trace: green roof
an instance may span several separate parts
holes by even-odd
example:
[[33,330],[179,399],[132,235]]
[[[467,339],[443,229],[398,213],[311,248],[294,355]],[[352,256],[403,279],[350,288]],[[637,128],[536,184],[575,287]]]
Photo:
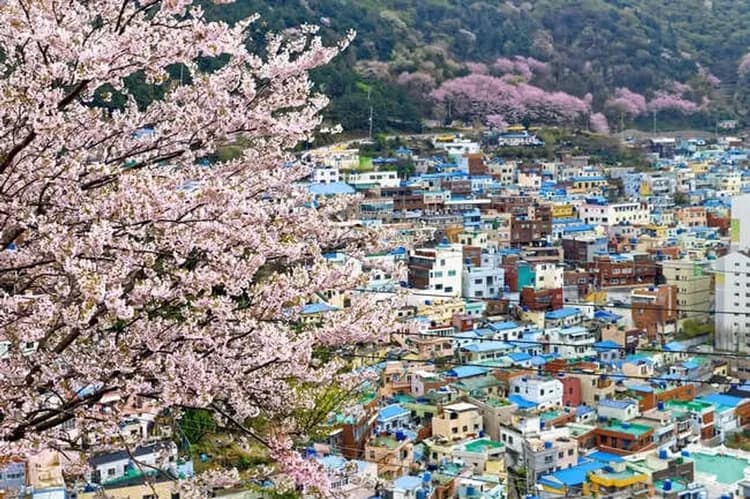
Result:
[[604,429],[629,434],[639,437],[654,429],[648,426],[635,423],[622,422],[618,421],[612,421]]
[[718,482],[728,485],[736,483],[744,478],[744,471],[750,464],[747,460],[727,455],[713,455],[693,452],[690,457],[694,460],[695,471],[697,472],[715,476]]
[[476,453],[483,452],[489,449],[493,449],[502,448],[503,444],[500,442],[492,440],[488,438],[483,438],[481,439],[477,439],[467,443],[464,445],[464,449],[468,452]]
[[[683,482],[677,479],[671,479],[671,492],[677,493],[685,490],[686,486]],[[664,480],[659,480],[654,482],[654,488],[660,491],[664,491]]]

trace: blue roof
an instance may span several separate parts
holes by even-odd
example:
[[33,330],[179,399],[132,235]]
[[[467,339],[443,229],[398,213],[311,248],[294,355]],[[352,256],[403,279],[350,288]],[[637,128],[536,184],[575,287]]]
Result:
[[545,316],[546,319],[555,320],[568,318],[580,313],[580,309],[572,307],[565,307],[560,309],[546,313]]
[[465,345],[460,349],[474,353],[491,351],[502,350],[509,350],[514,347],[508,343],[500,341],[483,341]]
[[305,304],[302,308],[301,314],[312,314],[328,312],[337,310],[337,308],[332,306],[325,303],[315,303],[311,304]]
[[597,451],[585,456],[596,461],[607,463],[620,463],[625,461],[621,456],[614,454],[601,451]]
[[489,324],[490,328],[496,331],[500,331],[514,329],[519,327],[517,323],[510,321],[505,322],[496,322]]
[[672,352],[681,352],[686,350],[686,346],[679,342],[671,342],[664,345],[663,344],[662,350]]
[[599,352],[615,350],[619,350],[620,348],[619,344],[611,340],[604,340],[606,341],[601,341],[594,343],[593,347]]
[[594,412],[594,410],[592,407],[584,405],[580,405],[575,408],[576,417],[577,416],[581,416]]
[[521,362],[529,360],[532,358],[528,353],[524,352],[516,352],[508,355],[508,356],[512,361],[517,362]]
[[407,475],[395,479],[393,483],[395,488],[405,490],[414,490],[420,488],[422,484],[422,478],[414,476]]
[[624,317],[611,311],[601,310],[597,310],[594,314],[594,319],[601,320],[607,322],[617,322]]
[[486,374],[489,370],[486,368],[475,366],[457,366],[445,372],[446,376],[453,377],[460,379],[470,377]]
[[392,404],[387,406],[380,409],[379,414],[377,419],[379,423],[384,421],[402,416],[408,415],[409,411],[405,409],[399,404]]
[[333,182],[335,183],[317,184],[311,184],[308,188],[311,193],[317,195],[334,195],[353,194],[355,193],[355,189],[347,183],[341,182]]
[[547,475],[542,476],[539,480],[542,483],[558,488],[561,484],[567,486],[577,486],[583,484],[587,479],[588,473],[602,468],[606,465],[598,461],[592,460],[592,461],[583,463],[568,469],[563,470]]
[[650,393],[654,391],[653,389],[654,388],[649,385],[628,385],[628,389],[641,392]]
[[690,370],[697,369],[701,366],[700,365],[697,361],[693,360],[690,360],[686,361],[681,364],[683,368]]
[[547,363],[549,359],[547,359],[542,356],[534,356],[530,361],[531,365],[536,366],[541,366]]
[[607,398],[599,400],[598,405],[600,406],[618,409],[624,409],[630,406],[634,405],[634,402],[630,400],[624,400],[610,399]]
[[701,400],[708,402],[715,405],[719,405],[731,407],[735,407],[745,399],[741,398],[723,394],[711,394],[700,397],[700,401]]
[[537,407],[537,404],[524,398],[521,396],[516,394],[508,395],[508,400],[513,403],[517,405],[521,409],[529,409]]

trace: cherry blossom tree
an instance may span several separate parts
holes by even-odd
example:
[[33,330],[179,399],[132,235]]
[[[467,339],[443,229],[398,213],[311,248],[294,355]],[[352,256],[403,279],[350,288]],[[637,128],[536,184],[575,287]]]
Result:
[[[185,0],[34,1],[8,0],[0,3],[0,290],[0,336],[8,350],[0,359],[0,454],[24,455],[45,449],[94,451],[99,446],[116,445],[122,414],[136,400],[147,401],[155,410],[208,409],[227,426],[233,425],[268,448],[268,454],[293,477],[326,488],[312,463],[299,458],[291,436],[303,432],[294,418],[295,410],[312,405],[311,386],[322,383],[355,383],[354,377],[341,375],[341,363],[316,356],[317,349],[375,340],[395,323],[391,307],[378,305],[367,295],[351,294],[351,308],[331,311],[311,324],[300,320],[303,306],[319,292],[348,292],[364,279],[356,264],[333,265],[322,256],[327,251],[349,252],[353,261],[380,242],[383,236],[342,223],[341,214],[351,200],[313,199],[294,183],[309,173],[288,151],[316,131],[326,99],[312,92],[308,72],[332,59],[350,40],[327,48],[308,25],[282,36],[269,34],[261,54],[248,51],[245,34],[253,18],[231,25],[205,21],[201,8]],[[164,97],[146,106],[137,104],[125,80],[136,73],[164,89]],[[239,140],[248,146],[237,159],[205,165],[218,147]],[[123,104],[106,109],[95,106],[96,97],[106,100],[117,94]],[[220,57],[217,69],[200,72],[198,59]],[[257,416],[268,422],[266,435],[245,424]],[[167,70],[179,66],[186,82],[169,80]]]
[[646,98],[643,95],[633,92],[626,87],[616,88],[614,95],[605,103],[606,107],[619,113],[620,119],[620,130],[624,129],[624,117],[627,115],[633,118],[646,113],[648,109]]
[[558,123],[571,122],[587,113],[590,107],[584,100],[563,92],[551,92],[524,82],[518,82],[487,75],[472,74],[467,76],[446,81],[430,94],[436,101],[450,106],[454,115],[470,119],[479,118],[483,119],[491,115],[503,115],[505,119],[517,121],[525,118],[545,122]]
[[591,129],[596,133],[607,135],[610,131],[609,125],[607,119],[605,115],[601,113],[595,113],[591,115],[590,120]]

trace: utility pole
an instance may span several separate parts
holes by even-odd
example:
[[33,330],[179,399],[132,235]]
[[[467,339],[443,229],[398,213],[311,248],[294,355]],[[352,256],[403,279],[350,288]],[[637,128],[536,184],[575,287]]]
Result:
[[368,93],[367,97],[369,106],[369,117],[368,121],[369,127],[369,131],[368,136],[370,140],[372,140],[373,128],[373,107],[371,103],[371,87],[368,88]]
[[653,113],[653,134],[656,135],[656,110],[654,110]]

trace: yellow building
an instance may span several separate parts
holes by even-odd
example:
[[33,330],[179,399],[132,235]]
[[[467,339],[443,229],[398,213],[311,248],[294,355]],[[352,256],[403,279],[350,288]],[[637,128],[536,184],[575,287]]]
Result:
[[567,204],[552,204],[552,218],[571,218],[575,216],[574,206],[566,203]]
[[425,316],[439,324],[449,324],[455,314],[465,314],[465,303],[463,299],[456,299],[442,300],[439,298],[435,299],[433,298],[429,304],[423,304],[418,307],[417,315]]
[[460,402],[455,404],[444,406],[443,411],[432,419],[432,432],[433,436],[442,438],[447,440],[454,441],[477,437],[483,430],[483,420],[478,408],[472,404],[464,402]]

